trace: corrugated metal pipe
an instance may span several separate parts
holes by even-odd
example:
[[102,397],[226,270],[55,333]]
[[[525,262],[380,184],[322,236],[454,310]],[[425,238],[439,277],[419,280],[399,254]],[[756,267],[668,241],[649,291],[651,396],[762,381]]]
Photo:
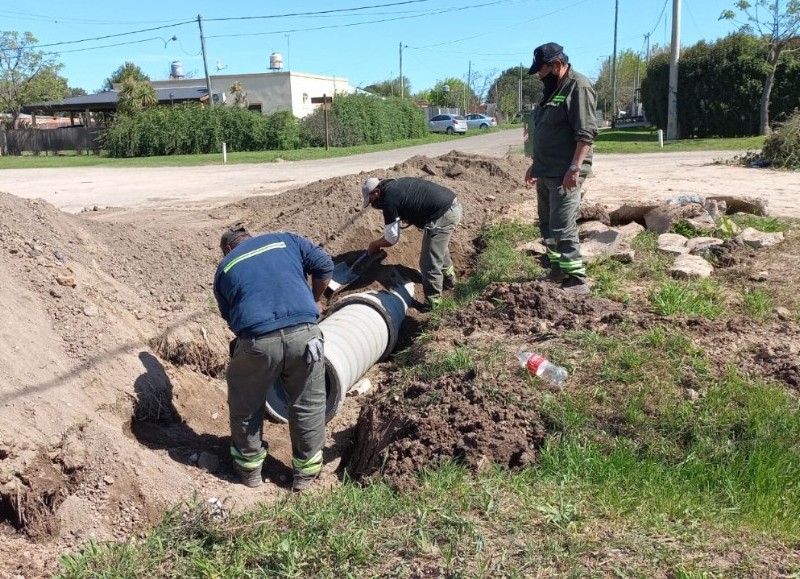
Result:
[[[397,344],[400,328],[412,299],[414,282],[399,283],[391,290],[373,291],[348,295],[333,305],[329,313],[319,324],[324,337],[326,392],[326,423],[339,411],[350,388],[377,362],[387,359]],[[268,392],[265,409],[270,418],[280,422],[288,422],[288,399],[279,379]]]

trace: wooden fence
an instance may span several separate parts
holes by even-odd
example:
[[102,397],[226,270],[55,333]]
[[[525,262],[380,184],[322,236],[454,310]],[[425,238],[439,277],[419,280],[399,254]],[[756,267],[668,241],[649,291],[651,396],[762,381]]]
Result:
[[79,153],[98,153],[101,148],[100,136],[104,130],[100,128],[88,128],[82,127],[66,127],[54,129],[26,129],[6,130],[5,135],[5,155],[21,155],[25,152],[36,154],[47,153],[56,154],[63,151],[75,151]]

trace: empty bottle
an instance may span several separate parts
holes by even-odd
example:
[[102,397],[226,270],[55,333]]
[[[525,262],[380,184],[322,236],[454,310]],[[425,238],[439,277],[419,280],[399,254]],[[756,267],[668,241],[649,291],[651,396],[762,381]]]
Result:
[[530,352],[519,352],[518,357],[521,366],[525,367],[533,374],[556,386],[560,386],[565,382],[568,377],[568,373],[566,369],[549,361],[539,354]]

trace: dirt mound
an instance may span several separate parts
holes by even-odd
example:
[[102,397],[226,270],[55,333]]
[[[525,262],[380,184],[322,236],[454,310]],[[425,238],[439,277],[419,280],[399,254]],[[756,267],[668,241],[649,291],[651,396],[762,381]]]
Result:
[[378,398],[374,403],[363,407],[354,436],[355,443],[347,471],[356,478],[369,478],[377,473],[397,489],[416,486],[420,472],[441,462],[452,461],[464,464],[475,470],[497,465],[513,468],[523,467],[531,463],[544,440],[544,429],[537,413],[521,404],[510,403],[506,400],[519,395],[523,401],[529,397],[521,390],[505,392],[503,397],[493,396],[485,383],[481,383],[473,372],[463,374],[448,375],[429,381],[414,381],[401,392]]

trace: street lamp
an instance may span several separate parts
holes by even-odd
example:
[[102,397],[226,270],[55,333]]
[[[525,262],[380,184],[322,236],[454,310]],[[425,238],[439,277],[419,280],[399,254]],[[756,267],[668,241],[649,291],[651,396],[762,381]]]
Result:
[[448,98],[447,98],[450,91],[450,87],[447,83],[442,86],[443,99],[445,107],[446,109],[447,107]]

